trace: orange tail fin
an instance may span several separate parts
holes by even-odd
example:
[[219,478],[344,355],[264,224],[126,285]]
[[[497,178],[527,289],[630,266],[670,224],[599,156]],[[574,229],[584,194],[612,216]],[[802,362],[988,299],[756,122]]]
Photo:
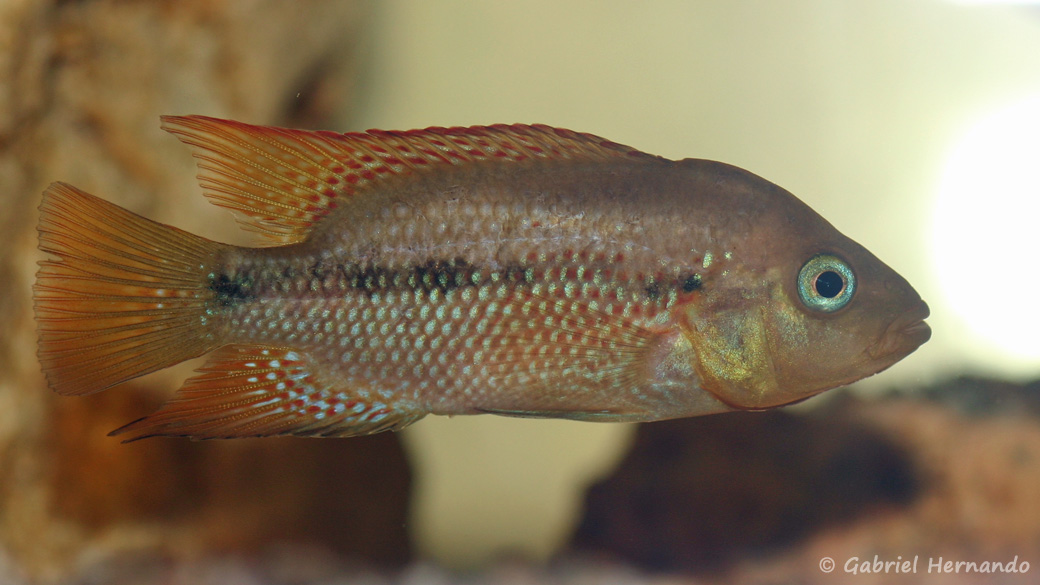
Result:
[[220,344],[212,320],[207,320],[207,306],[215,294],[207,287],[209,267],[223,245],[143,218],[66,184],[54,183],[44,193],[38,230],[40,249],[59,258],[41,262],[34,289],[34,304],[39,336],[39,358],[51,389],[63,395],[90,394],[205,353]]

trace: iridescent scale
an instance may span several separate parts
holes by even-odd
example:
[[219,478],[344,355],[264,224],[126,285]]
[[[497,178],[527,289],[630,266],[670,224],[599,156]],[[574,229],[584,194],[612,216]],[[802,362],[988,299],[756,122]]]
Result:
[[230,281],[250,284],[235,291],[240,301],[229,314],[229,338],[240,342],[297,348],[321,364],[330,379],[360,396],[436,413],[456,413],[485,411],[574,411],[587,404],[630,406],[647,399],[632,366],[643,356],[650,340],[645,331],[666,324],[669,308],[700,287],[699,275],[633,272],[622,260],[624,255],[567,251],[559,253],[532,252],[513,266],[495,270],[475,266],[459,259],[391,269],[338,264],[315,266],[299,261],[233,273]]

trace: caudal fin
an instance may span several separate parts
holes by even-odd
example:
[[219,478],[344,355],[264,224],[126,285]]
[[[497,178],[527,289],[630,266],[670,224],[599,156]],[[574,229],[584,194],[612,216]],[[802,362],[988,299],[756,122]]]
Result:
[[60,394],[73,395],[93,393],[147,373],[166,368],[215,348],[219,342],[205,311],[214,294],[207,286],[209,269],[217,252],[226,246],[141,217],[64,183],[53,183],[44,193],[39,224],[39,249],[58,258],[41,262],[34,289],[34,304],[39,336],[39,358],[50,387]]

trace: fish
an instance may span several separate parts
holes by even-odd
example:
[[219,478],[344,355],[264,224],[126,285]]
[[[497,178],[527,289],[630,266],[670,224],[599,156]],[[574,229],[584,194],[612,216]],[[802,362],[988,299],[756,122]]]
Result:
[[784,406],[880,372],[910,354],[930,337],[927,305],[906,280],[782,187],[736,166],[703,159],[668,160],[589,134],[541,125],[502,125],[340,133],[270,127],[195,115],[162,117],[162,127],[191,148],[204,196],[230,210],[259,238],[254,247],[223,244],[142,217],[63,182],[53,183],[43,193],[38,228],[42,260],[33,289],[40,363],[50,389],[62,395],[86,395],[208,353],[205,363],[157,411],[111,432],[129,441],[157,435],[201,439],[275,436],[348,437],[401,429],[428,415],[491,414],[593,421],[641,422]]

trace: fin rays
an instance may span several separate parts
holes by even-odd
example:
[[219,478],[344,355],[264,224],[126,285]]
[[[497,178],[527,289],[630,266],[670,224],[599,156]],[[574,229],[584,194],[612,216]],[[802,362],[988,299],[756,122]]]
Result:
[[164,116],[162,127],[193,148],[204,193],[216,203],[240,213],[246,226],[265,235],[277,245],[302,241],[314,225],[334,207],[386,177],[415,172],[426,172],[438,166],[496,161],[499,165],[534,160],[569,159],[601,160],[619,156],[655,161],[655,157],[592,135],[538,125],[503,125],[462,128],[432,128],[409,131],[377,131],[342,134],[259,126],[201,116]]
[[337,437],[369,434],[389,429],[399,429],[422,417],[419,411],[403,411],[381,402],[365,398],[357,389],[340,390],[327,383],[306,355],[288,348],[259,346],[232,345],[219,349],[211,355],[205,365],[157,412],[114,431],[112,435],[130,434],[129,441],[155,436],[176,436],[200,439],[252,437],[283,435]]
[[62,394],[89,394],[146,373],[162,369],[209,351],[213,342],[207,334],[204,317],[208,296],[205,287],[205,267],[221,245],[170,227],[147,220],[65,184],[55,183],[46,190],[40,209],[40,249],[59,258],[41,262],[33,290],[39,337],[39,357],[51,388]]

